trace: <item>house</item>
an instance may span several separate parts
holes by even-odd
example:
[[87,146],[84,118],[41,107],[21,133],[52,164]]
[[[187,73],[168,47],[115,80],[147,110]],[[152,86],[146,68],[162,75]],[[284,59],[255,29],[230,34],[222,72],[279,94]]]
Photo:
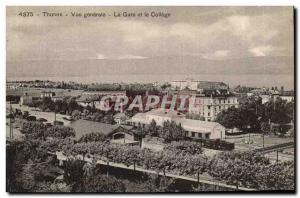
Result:
[[280,94],[280,98],[283,100],[286,100],[288,102],[293,102],[294,100],[294,91],[282,91],[281,96]]
[[36,101],[37,101],[41,100],[40,93],[35,92],[29,93],[25,92],[20,98],[20,100],[19,104],[22,105],[28,105]]
[[209,139],[225,139],[225,127],[218,123],[214,122],[202,121],[198,120],[186,119],[185,115],[173,110],[163,109],[154,109],[145,113],[138,113],[130,119],[125,122],[132,126],[140,126],[145,127],[149,125],[154,119],[158,126],[163,126],[163,123],[168,121],[170,122],[174,121],[175,123],[180,124],[185,131],[186,132],[186,136],[194,138]]
[[42,91],[41,94],[41,98],[48,97],[52,98],[52,97],[56,95],[55,92],[49,91]]
[[140,123],[144,128],[147,124],[148,126],[152,121],[153,120],[158,124],[156,125],[163,126],[164,121],[165,122],[170,121],[170,122],[176,119],[185,117],[185,115],[176,111],[167,109],[160,108],[158,109],[154,109],[145,113],[138,113],[136,114],[131,118],[126,121],[126,123],[133,126],[138,126]]
[[80,106],[85,107],[89,106],[95,108],[95,109],[104,110],[108,110],[109,108],[109,100],[102,101],[100,97],[101,96],[93,95],[83,94],[85,95],[81,95],[78,99],[77,97],[76,101]]
[[[126,91],[92,91],[90,92],[83,92],[80,97],[76,99],[76,102],[80,105],[84,107],[90,106],[100,110],[107,111],[108,111],[114,102],[116,101],[117,97],[125,97],[126,95]],[[102,99],[104,98],[102,97],[108,97],[106,98]]]
[[194,138],[205,139],[225,139],[225,127],[220,124],[216,122],[210,122],[197,120],[187,119],[183,119],[178,122],[179,123],[180,123],[182,127],[186,132],[186,136]]
[[131,144],[139,144],[137,132],[133,130],[133,126],[123,125],[115,125],[97,122],[80,119],[71,123],[69,126],[75,130],[75,137],[78,141],[83,135],[91,133],[100,133],[106,136],[110,139],[112,140],[110,141],[116,143]]

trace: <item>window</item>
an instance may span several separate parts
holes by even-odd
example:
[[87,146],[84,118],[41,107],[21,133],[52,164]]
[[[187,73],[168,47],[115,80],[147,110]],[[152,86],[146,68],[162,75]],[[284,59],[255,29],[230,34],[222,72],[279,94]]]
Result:
[[211,134],[205,134],[205,138],[208,139],[209,139],[210,135]]
[[197,133],[193,132],[192,133],[192,137],[195,137],[195,134]]
[[198,138],[202,138],[202,134],[200,133],[198,133]]

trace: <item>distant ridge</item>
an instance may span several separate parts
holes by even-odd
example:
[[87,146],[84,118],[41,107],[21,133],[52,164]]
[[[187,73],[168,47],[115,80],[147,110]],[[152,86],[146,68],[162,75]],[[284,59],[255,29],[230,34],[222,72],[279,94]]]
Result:
[[189,56],[173,57],[156,57],[144,59],[122,60],[109,60],[105,59],[99,60],[95,59],[83,60],[71,60],[67,61],[63,60],[45,60],[19,61],[7,62],[7,77],[16,77],[21,76],[25,77],[30,76],[82,76],[113,74],[153,74],[157,75],[162,74],[222,74],[230,75],[249,74],[289,74],[293,75],[294,69],[293,57],[284,56],[272,57],[252,57],[239,59],[217,60],[212,60],[204,59],[198,56]]

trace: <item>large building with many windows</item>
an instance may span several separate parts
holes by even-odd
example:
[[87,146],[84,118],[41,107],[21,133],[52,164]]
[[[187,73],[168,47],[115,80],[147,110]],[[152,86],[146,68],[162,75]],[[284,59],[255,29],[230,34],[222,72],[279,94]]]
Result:
[[189,80],[182,80],[180,81],[175,81],[171,82],[172,91],[170,91],[170,95],[185,95],[189,96],[188,113],[192,115],[197,115],[201,117],[205,121],[214,121],[220,112],[227,109],[231,107],[238,107],[238,100],[236,96],[230,92],[228,85],[222,82],[203,81]]
[[214,121],[219,113],[222,111],[227,109],[231,107],[238,107],[238,102],[237,97],[233,96],[196,96],[195,99],[191,98],[190,100],[188,113],[193,114],[199,115],[206,121]]
[[204,81],[194,80],[177,80],[171,82],[171,88],[174,90],[182,90],[186,88],[196,91],[200,93],[201,93],[206,90],[229,90],[229,86],[223,82]]

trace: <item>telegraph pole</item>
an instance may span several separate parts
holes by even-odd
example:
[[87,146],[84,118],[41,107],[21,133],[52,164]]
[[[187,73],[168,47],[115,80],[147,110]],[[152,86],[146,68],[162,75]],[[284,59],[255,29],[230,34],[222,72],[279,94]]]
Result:
[[9,117],[10,121],[10,136],[9,136],[12,140],[13,138],[13,131],[12,118],[12,105],[10,100],[10,119]]

